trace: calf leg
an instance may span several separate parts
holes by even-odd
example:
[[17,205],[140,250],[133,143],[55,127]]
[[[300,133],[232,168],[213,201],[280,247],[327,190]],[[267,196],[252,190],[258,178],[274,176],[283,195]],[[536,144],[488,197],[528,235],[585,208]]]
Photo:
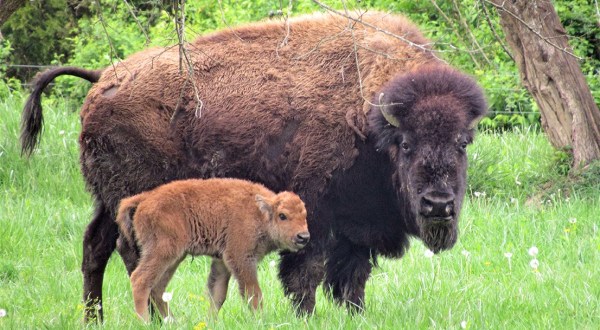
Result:
[[238,282],[241,295],[252,307],[255,310],[261,307],[262,299],[262,293],[257,280],[257,269],[256,260],[246,255],[242,255],[228,256],[224,254],[223,260],[226,265]]
[[151,294],[153,304],[159,311],[163,318],[170,316],[172,317],[172,314],[168,307],[167,303],[162,299],[163,294],[168,284],[173,276],[179,265],[184,258],[182,258],[176,262],[172,265],[165,271],[160,279],[152,289]]
[[84,292],[83,293],[83,298],[85,306],[85,323],[94,320],[97,316],[101,322],[103,318],[102,293],[102,286],[103,278],[106,266],[111,255],[115,248],[118,231],[117,226],[113,218],[103,202],[97,201],[95,213],[90,223],[87,228],[83,238],[83,256],[82,267]]
[[370,260],[371,256],[371,250],[367,247],[355,245],[345,238],[340,238],[329,256],[326,267],[326,272],[325,287],[327,292],[331,294],[338,304],[345,303],[348,309],[355,312],[364,310],[364,291],[366,282],[369,277],[372,267]]
[[150,318],[148,309],[149,305],[148,301],[150,296],[151,290],[156,286],[173,263],[172,259],[162,257],[158,251],[147,249],[144,253],[137,268],[133,272],[131,276],[131,282],[134,302],[136,312],[141,319],[146,322],[149,322]]
[[210,273],[208,281],[208,289],[211,300],[211,311],[216,314],[217,314],[224,302],[225,301],[228,289],[228,286],[231,274],[222,259],[214,258],[212,260]]
[[322,281],[324,274],[324,257],[322,253],[316,249],[314,245],[310,243],[306,247],[298,252],[294,253],[285,252],[281,254],[282,258],[279,267],[279,277],[283,284],[285,294],[290,297],[297,313],[302,314],[313,313],[315,304],[316,289]]

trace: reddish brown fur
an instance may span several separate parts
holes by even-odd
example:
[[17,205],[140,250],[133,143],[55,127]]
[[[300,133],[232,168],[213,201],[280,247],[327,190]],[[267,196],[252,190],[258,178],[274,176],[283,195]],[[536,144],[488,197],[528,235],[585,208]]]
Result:
[[[263,297],[257,279],[256,264],[267,254],[277,249],[297,251],[309,241],[304,202],[295,194],[290,192],[274,193],[261,185],[238,179],[191,180],[169,182],[157,188],[122,200],[116,221],[127,240],[136,242],[141,251],[141,258],[138,266],[132,274],[131,279],[136,312],[143,320],[148,321],[148,299],[151,292],[154,301],[162,315],[167,316],[167,308],[161,297],[176,268],[186,255],[208,255],[213,257],[208,286],[213,309],[217,312],[225,300],[230,274],[234,275],[240,286],[240,293],[256,310]],[[135,210],[132,220],[129,214]]]

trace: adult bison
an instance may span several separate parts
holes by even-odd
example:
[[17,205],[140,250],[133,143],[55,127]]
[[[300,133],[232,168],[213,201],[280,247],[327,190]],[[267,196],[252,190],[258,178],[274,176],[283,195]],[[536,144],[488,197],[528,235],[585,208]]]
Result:
[[452,247],[457,238],[457,222],[465,192],[466,146],[472,141],[476,124],[487,109],[482,91],[471,78],[449,67],[425,46],[430,44],[412,23],[402,16],[373,12],[360,16],[363,23],[322,14],[299,17],[286,22],[263,22],[198,37],[188,48],[194,75],[180,74],[180,54],[176,48],[147,49],[100,71],[61,67],[42,73],[37,79],[23,114],[22,139],[23,153],[30,154],[37,145],[42,124],[40,93],[50,81],[62,74],[76,75],[94,83],[81,110],[80,160],[83,174],[96,203],[96,211],[84,235],[83,256],[84,298],[90,308],[101,301],[103,274],[110,255],[116,247],[131,274],[137,262],[137,250],[121,240],[114,219],[119,200],[178,178],[236,177],[259,182],[275,191],[294,190],[307,204],[311,241],[303,251],[282,254],[279,273],[285,292],[301,312],[314,310],[316,289],[321,282],[335,300],[357,310],[363,308],[365,284],[378,255],[400,258],[409,246],[409,236],[419,237],[434,253]]

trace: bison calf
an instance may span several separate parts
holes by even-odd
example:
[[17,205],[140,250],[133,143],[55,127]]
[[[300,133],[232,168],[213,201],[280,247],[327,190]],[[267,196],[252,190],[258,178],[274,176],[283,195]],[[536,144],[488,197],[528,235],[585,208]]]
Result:
[[141,251],[141,259],[131,278],[135,309],[140,318],[149,321],[148,302],[150,294],[162,315],[167,317],[167,308],[161,297],[167,285],[179,264],[187,254],[212,256],[212,263],[208,283],[212,311],[218,311],[225,300],[230,277],[232,273],[238,282],[242,296],[249,301],[254,309],[258,308],[262,295],[257,279],[257,263],[268,253],[278,249],[296,251],[305,246],[309,239],[306,217],[307,213],[303,202],[296,194],[289,192],[274,193],[261,185],[238,179],[177,180],[158,188],[121,200],[116,220],[123,235],[130,243],[136,242]]

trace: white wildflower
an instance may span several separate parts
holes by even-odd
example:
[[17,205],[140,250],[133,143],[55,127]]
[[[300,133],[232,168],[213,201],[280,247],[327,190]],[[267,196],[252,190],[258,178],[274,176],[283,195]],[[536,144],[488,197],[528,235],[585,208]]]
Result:
[[166,316],[163,321],[164,321],[165,324],[171,324],[175,322],[175,319],[173,317],[169,315],[170,316]]
[[428,258],[429,258],[433,257],[434,253],[434,252],[428,249],[427,248],[424,252],[424,256]]
[[530,263],[531,268],[534,268],[532,269],[537,270],[539,266],[539,261],[535,258],[531,260]]
[[516,204],[518,201],[518,199],[513,197],[512,198],[511,196],[510,201],[512,204]]
[[276,266],[276,262],[277,261],[273,260],[269,262],[269,266],[273,268],[274,267]]
[[467,322],[468,321],[464,320],[460,323],[460,327],[463,329],[467,329]]
[[461,253],[463,256],[468,257],[470,256],[470,252],[466,250],[462,250]]
[[508,259],[512,258],[513,254],[511,252],[507,252],[503,254],[505,255],[504,256]]
[[535,257],[537,256],[538,252],[539,252],[537,247],[535,246],[531,246],[533,247],[529,248],[528,253],[530,256]]
[[60,130],[58,133],[60,136],[61,134],[61,136],[65,134],[65,131],[64,130]]
[[6,317],[7,313],[5,309],[0,309],[0,318]]
[[173,295],[172,292],[164,292],[162,296],[162,300],[165,302],[167,302],[171,301]]
[[574,224],[577,222],[576,218],[570,218],[568,219],[569,223]]

